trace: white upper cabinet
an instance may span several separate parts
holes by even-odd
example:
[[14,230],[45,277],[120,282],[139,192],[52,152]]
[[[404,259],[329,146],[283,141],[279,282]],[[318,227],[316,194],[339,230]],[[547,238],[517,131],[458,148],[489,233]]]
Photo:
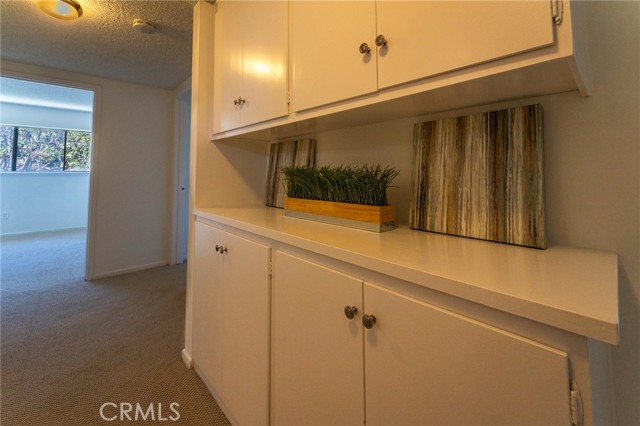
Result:
[[213,132],[217,133],[286,116],[288,112],[287,95],[287,66],[288,48],[287,25],[288,7],[287,2],[279,1],[263,1],[221,0],[216,3],[215,22],[214,60]]
[[248,140],[272,141],[323,131],[498,102],[577,90],[585,97],[590,93],[590,76],[587,46],[585,42],[586,12],[580,0],[449,0],[445,1],[369,0],[331,1],[327,0],[265,1],[220,0],[216,3],[214,68],[213,141],[241,136]]
[[532,50],[554,44],[554,33],[551,3],[546,1],[401,1],[379,0],[376,4],[377,10],[377,36],[383,36],[387,44],[378,47],[378,88],[384,88]]
[[375,92],[382,89],[551,45],[555,42],[551,4],[546,1],[403,1],[379,0],[354,2],[298,1],[291,2],[291,62],[292,72],[291,87],[292,111],[296,112]]
[[[292,111],[299,111],[363,95],[377,91],[377,58],[372,37],[376,32],[375,17],[375,1],[292,1],[290,5],[291,45],[291,97]],[[363,46],[363,54],[359,51],[364,42],[368,46],[368,50]]]

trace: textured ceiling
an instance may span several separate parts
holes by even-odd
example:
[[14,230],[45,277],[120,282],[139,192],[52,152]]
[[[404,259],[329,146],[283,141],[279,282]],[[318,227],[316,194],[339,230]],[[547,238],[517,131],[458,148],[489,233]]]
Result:
[[[44,66],[169,89],[175,88],[191,75],[192,23],[194,0],[78,0],[83,9],[83,15],[75,21],[61,21],[43,14],[38,8],[36,0],[0,0],[0,54],[2,59]],[[142,34],[133,29],[132,24],[135,18],[153,21],[158,31],[153,34]]]

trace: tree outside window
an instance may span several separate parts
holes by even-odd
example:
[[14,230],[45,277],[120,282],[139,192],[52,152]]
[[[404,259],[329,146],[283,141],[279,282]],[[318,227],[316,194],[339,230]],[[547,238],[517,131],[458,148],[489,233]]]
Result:
[[12,169],[13,141],[14,137],[14,127],[8,126],[0,126],[0,171],[11,171]]
[[2,171],[45,172],[50,171],[88,171],[90,167],[91,132],[8,126],[0,126],[0,163]]
[[91,133],[89,132],[73,131],[67,131],[65,158],[64,171],[89,171],[90,161]]

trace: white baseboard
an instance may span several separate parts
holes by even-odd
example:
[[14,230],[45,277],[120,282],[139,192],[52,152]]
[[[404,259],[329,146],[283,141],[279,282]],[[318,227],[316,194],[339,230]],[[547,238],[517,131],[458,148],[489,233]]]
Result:
[[183,361],[187,368],[191,369],[192,367],[193,369],[193,362],[192,358],[189,353],[188,353],[186,348],[184,348],[181,353],[181,356]]
[[135,272],[162,266],[167,266],[169,263],[169,259],[164,260],[160,261],[137,266],[104,272],[95,274],[91,277],[87,277],[87,280],[94,280],[128,273]]
[[10,233],[4,233],[0,234],[0,238],[9,237],[28,237],[35,236],[33,237],[41,236],[43,237],[72,232],[87,232],[87,227],[73,227],[69,228],[61,228],[40,230],[30,231],[25,231]]

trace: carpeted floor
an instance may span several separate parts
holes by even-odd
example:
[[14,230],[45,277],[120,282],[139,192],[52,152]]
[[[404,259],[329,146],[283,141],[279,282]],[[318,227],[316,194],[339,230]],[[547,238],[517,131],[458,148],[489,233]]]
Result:
[[[227,420],[195,372],[186,368],[182,361],[186,271],[186,266],[163,267],[90,282],[84,282],[85,232],[76,231],[68,233],[53,233],[32,237],[4,237],[1,248],[1,425],[6,426],[108,425],[121,424],[121,407],[133,420],[138,406],[138,421],[130,421],[123,415],[124,424],[229,425]],[[102,420],[100,410],[104,403],[103,416],[113,421]]]

